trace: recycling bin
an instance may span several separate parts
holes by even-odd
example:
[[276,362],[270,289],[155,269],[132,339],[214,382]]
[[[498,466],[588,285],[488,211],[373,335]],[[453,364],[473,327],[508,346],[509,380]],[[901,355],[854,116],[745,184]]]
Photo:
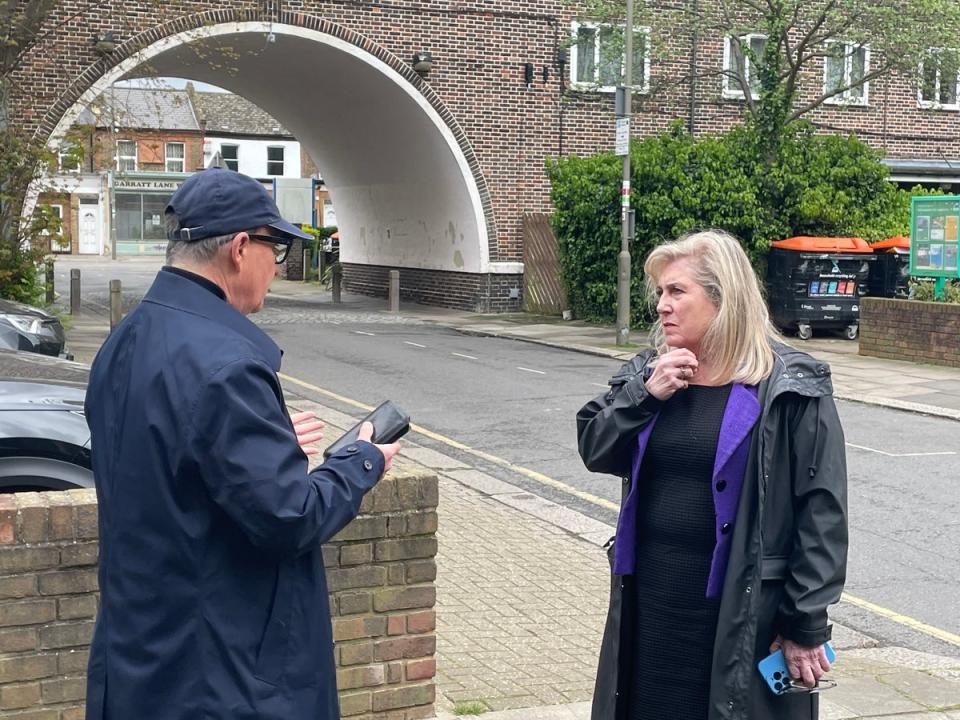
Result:
[[897,236],[872,244],[871,248],[875,255],[875,261],[871,264],[869,279],[869,294],[876,297],[895,298],[909,298],[910,246],[910,238],[902,236]]
[[847,339],[853,340],[858,337],[860,296],[868,294],[869,270],[876,258],[869,244],[860,238],[816,237],[801,236],[773,242],[769,253],[766,286],[772,322],[785,333],[795,332],[799,338],[805,340],[811,338],[814,329],[842,330]]

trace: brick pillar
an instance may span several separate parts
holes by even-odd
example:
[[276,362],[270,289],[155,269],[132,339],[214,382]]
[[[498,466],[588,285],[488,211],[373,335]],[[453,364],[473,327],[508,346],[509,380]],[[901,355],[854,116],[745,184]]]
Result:
[[[329,581],[342,715],[351,720],[392,719],[417,720],[434,716],[436,542],[438,486],[436,476],[418,475],[396,468],[363,501],[360,515],[323,549]],[[0,718],[28,716],[37,720],[83,720],[87,662],[98,602],[96,566],[98,557],[96,495],[92,489],[63,492],[0,494]]]

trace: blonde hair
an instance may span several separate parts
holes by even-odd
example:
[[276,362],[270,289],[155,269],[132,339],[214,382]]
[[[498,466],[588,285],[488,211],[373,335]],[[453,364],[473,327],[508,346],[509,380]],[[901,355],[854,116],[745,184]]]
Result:
[[[700,350],[716,368],[720,378],[725,381],[755,385],[771,374],[774,364],[774,353],[770,342],[779,336],[771,321],[758,279],[745,253],[736,238],[722,230],[707,230],[690,234],[656,247],[648,256],[644,265],[648,293],[656,302],[656,290],[660,275],[667,265],[679,259],[689,259],[694,281],[702,287],[718,311],[706,332]],[[662,322],[658,319],[650,333],[660,353],[670,350],[665,341]]]

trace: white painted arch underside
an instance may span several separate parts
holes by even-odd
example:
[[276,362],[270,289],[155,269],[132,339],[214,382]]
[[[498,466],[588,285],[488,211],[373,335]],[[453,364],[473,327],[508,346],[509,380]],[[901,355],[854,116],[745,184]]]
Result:
[[491,263],[487,227],[477,183],[451,129],[422,94],[390,66],[364,50],[337,37],[306,28],[260,21],[227,23],[199,28],[163,38],[120,63],[95,82],[61,119],[50,139],[56,143],[76,121],[81,111],[118,80],[145,75],[182,77],[221,86],[254,102],[279,120],[301,143],[320,168],[336,208],[342,239],[341,259],[345,262],[477,273],[523,271],[519,263]]

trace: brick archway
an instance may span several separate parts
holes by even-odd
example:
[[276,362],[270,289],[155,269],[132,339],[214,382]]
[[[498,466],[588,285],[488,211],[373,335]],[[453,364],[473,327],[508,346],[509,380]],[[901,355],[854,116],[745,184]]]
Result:
[[[219,78],[215,72],[201,66],[187,72],[182,50],[191,43],[216,42],[219,38],[278,37],[277,45],[313,44],[313,48],[336,51],[370,76],[374,74],[390,86],[394,101],[402,95],[408,114],[421,113],[419,135],[432,135],[418,161],[405,163],[412,171],[423,162],[444,163],[437,186],[416,189],[417,182],[407,183],[401,202],[417,204],[416,191],[429,199],[438,192],[458,193],[453,202],[445,202],[452,210],[450,221],[438,222],[439,207],[416,221],[426,237],[414,251],[396,250],[412,236],[409,227],[391,227],[391,223],[401,224],[406,218],[379,220],[371,227],[349,217],[367,217],[385,202],[356,181],[337,198],[336,172],[323,171],[339,209],[346,207],[346,234],[374,247],[364,258],[344,258],[349,283],[357,290],[375,292],[391,266],[408,270],[409,286],[422,285],[427,291],[407,297],[482,309],[489,306],[489,296],[497,281],[515,284],[523,265],[500,262],[493,206],[480,163],[462,127],[434,90],[399,57],[361,34],[331,21],[306,13],[284,12],[273,15],[247,10],[220,10],[187,15],[159,25],[125,41],[106,59],[88,66],[45,112],[37,125],[37,135],[54,140],[65,132],[84,108],[113,81],[142,74],[177,75],[222,85],[266,107],[312,151],[298,129],[312,130],[307,121],[297,122],[255,93],[246,92],[237,78]],[[455,289],[453,302],[443,302],[444,286],[450,277],[468,287]],[[440,265],[433,262],[438,250],[448,254]],[[390,251],[381,261],[376,247]],[[152,68],[150,73],[142,73],[145,65]],[[421,169],[420,180],[430,173]],[[322,152],[317,159],[324,168]],[[433,198],[435,206],[443,198]]]

